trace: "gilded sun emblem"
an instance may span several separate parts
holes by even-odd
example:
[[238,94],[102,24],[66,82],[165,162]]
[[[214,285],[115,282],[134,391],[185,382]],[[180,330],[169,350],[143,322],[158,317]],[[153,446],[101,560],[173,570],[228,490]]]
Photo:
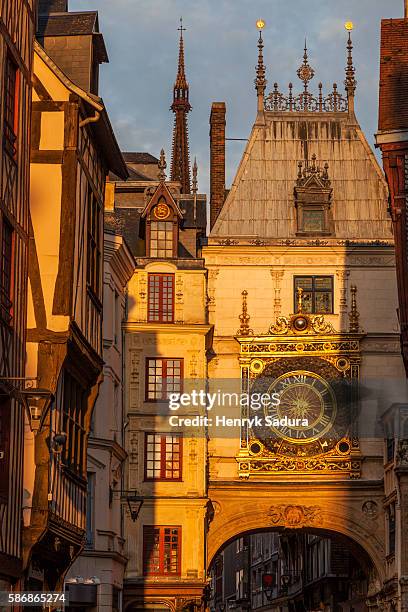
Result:
[[159,203],[154,210],[155,217],[162,220],[167,218],[170,214],[170,210],[167,204],[165,203]]

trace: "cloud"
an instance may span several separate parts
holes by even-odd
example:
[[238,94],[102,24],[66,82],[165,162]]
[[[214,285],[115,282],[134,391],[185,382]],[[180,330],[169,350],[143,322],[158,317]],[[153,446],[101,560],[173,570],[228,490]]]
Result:
[[[267,22],[264,34],[268,84],[269,89],[276,80],[284,91],[291,80],[297,86],[296,70],[302,59],[305,34],[307,38],[311,63],[316,71],[314,89],[321,79],[327,91],[335,80],[343,87],[346,52],[346,34],[343,25],[346,20],[353,20],[356,26],[353,34],[354,54],[358,83],[356,106],[358,117],[370,143],[377,126],[379,33],[381,18],[402,16],[402,0],[300,0],[288,2],[277,0],[114,0],[70,0],[70,10],[98,9],[101,29],[104,34],[111,63],[101,67],[101,94],[106,101],[112,122],[122,148],[130,150],[150,151],[155,155],[165,144],[169,160],[173,117],[169,110],[177,64],[179,16],[183,15],[185,27],[186,67],[193,110],[189,116],[191,156],[197,155],[200,171],[200,188],[208,193],[209,128],[208,121],[212,101],[227,101],[227,136],[247,139],[255,117],[256,97],[253,83],[257,58],[257,34],[255,23],[260,16]],[[227,176],[230,183],[237,168],[244,143],[228,142],[227,147]]]

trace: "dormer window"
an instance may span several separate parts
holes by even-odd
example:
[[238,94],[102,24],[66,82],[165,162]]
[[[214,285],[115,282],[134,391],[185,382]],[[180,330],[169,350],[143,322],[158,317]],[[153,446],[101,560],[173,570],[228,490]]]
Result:
[[299,162],[298,167],[298,175],[294,192],[295,194],[295,205],[297,212],[297,235],[301,236],[320,235],[329,235],[333,233],[333,226],[331,208],[332,189],[328,174],[328,166],[327,162],[322,170],[316,163],[316,155],[313,155],[311,163],[307,162]]
[[166,259],[177,257],[178,247],[178,233],[181,214],[178,207],[166,186],[162,183],[155,192],[148,203],[142,216],[146,218],[146,257]]

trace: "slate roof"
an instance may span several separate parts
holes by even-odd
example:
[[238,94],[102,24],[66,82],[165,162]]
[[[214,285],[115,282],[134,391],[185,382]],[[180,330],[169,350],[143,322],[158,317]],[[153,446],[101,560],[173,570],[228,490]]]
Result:
[[88,12],[56,13],[44,16],[40,14],[38,21],[37,37],[50,36],[90,35],[98,32],[98,14],[95,10]]
[[132,163],[143,164],[153,164],[157,165],[159,160],[155,157],[149,153],[145,152],[123,152],[122,154],[126,162]]
[[249,236],[276,239],[296,238],[297,227],[294,191],[299,161],[316,154],[319,165],[329,164],[329,176],[333,189],[333,199],[332,208],[336,239],[392,239],[391,223],[387,212],[388,190],[382,171],[356,120],[345,112],[330,113],[316,112],[303,113],[293,112],[265,111],[263,115],[264,123],[260,119],[254,126],[229,193],[211,233],[210,237]]

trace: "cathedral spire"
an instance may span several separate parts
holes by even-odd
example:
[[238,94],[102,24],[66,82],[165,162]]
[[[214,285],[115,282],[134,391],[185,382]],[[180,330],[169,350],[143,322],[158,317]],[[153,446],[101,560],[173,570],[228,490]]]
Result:
[[185,28],[183,28],[182,18],[180,18],[180,29],[178,71],[173,90],[173,102],[171,108],[175,116],[174,122],[171,167],[171,180],[180,182],[182,193],[189,194],[191,190],[190,179],[190,167],[188,137],[187,115],[191,108],[189,101],[189,88],[185,74],[184,44],[183,35]]

